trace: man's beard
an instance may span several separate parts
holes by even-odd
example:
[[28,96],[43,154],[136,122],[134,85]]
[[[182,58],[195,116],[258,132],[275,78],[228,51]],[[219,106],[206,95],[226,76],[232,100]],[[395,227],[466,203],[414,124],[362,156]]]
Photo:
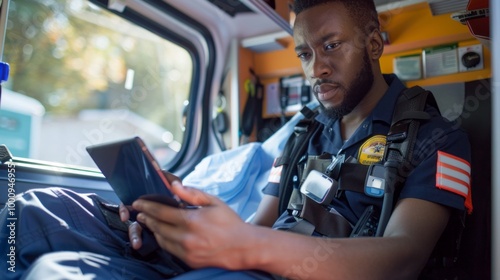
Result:
[[367,94],[373,85],[374,77],[370,62],[368,56],[366,49],[363,58],[363,65],[353,81],[345,90],[344,100],[342,102],[339,106],[326,108],[320,101],[320,111],[326,115],[331,118],[338,119],[350,113],[361,101]]

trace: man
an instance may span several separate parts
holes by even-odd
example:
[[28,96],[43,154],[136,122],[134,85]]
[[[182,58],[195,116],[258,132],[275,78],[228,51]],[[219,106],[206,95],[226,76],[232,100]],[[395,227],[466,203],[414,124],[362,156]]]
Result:
[[[293,279],[416,279],[424,266],[453,213],[465,209],[464,205],[470,192],[468,182],[470,174],[453,166],[469,167],[469,145],[466,136],[452,124],[445,122],[434,108],[428,107],[428,112],[434,117],[421,125],[414,154],[419,163],[408,176],[400,193],[395,207],[382,237],[342,238],[326,238],[315,232],[312,236],[268,228],[286,229],[294,214],[287,211],[278,217],[277,179],[273,178],[265,189],[265,195],[252,223],[246,223],[218,198],[184,186],[178,180],[172,183],[173,191],[184,201],[201,207],[197,209],[179,209],[144,200],[135,201],[131,207],[139,212],[136,220],[152,232],[159,246],[181,260],[163,255],[171,264],[181,267],[185,264],[196,270],[180,276],[180,280],[198,274],[200,278],[215,279],[218,272],[221,279],[265,278],[270,276],[250,271],[257,270]],[[355,1],[324,1],[295,1],[296,18],[294,28],[295,49],[322,109],[317,119],[324,126],[310,140],[308,155],[318,155],[325,153],[360,159],[364,149],[376,140],[382,142],[389,129],[396,100],[405,87],[394,75],[382,75],[378,61],[383,51],[383,40],[380,33],[376,10],[371,0]],[[97,271],[108,277],[141,271],[144,278],[162,274],[156,265],[147,276],[149,263],[156,263],[156,259],[145,260],[133,252],[105,253],[99,243],[86,250],[98,254],[82,253],[74,258],[79,260],[79,267],[104,267]],[[346,192],[332,201],[330,205],[351,223],[356,222],[372,199],[362,195]],[[145,248],[145,229],[134,222],[130,227],[128,236],[133,248],[140,254]],[[29,275],[34,277],[58,264],[60,270],[64,262],[41,259],[31,270]],[[459,175],[444,176],[437,166],[454,169]],[[111,264],[121,255],[126,255],[121,271]],[[128,221],[129,213],[125,207],[120,207],[121,220]],[[466,188],[459,193],[453,184],[463,184]],[[223,268],[214,274],[201,268]],[[90,199],[78,199],[78,204],[85,205]],[[60,240],[72,247],[71,241]],[[234,274],[229,271],[248,271]]]

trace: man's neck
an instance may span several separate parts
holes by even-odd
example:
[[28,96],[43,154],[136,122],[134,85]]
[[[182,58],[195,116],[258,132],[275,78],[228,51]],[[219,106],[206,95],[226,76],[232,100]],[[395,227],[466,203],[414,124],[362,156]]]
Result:
[[341,127],[342,139],[345,140],[349,139],[355,132],[359,126],[366,118],[372,111],[378,103],[389,87],[382,75],[379,76],[379,78],[375,79],[372,87],[368,94],[364,97],[362,101],[354,108],[352,112],[347,115],[343,116],[340,123]]

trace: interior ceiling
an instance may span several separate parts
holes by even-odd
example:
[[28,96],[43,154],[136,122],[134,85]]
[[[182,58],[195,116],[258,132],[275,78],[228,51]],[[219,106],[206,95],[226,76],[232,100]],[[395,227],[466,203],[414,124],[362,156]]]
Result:
[[[226,32],[232,36],[241,39],[257,39],[267,41],[275,41],[266,37],[274,37],[277,39],[284,37],[287,33],[292,35],[292,29],[288,21],[284,20],[276,13],[272,7],[273,1],[291,1],[289,0],[188,0],[162,0],[172,4],[181,10],[189,11],[188,13],[192,14],[202,22],[211,22],[215,18],[219,24],[227,29]],[[432,13],[436,15],[447,13],[459,12],[466,9],[469,0],[374,0],[379,12],[383,12],[397,9],[421,3],[428,3]],[[279,48],[279,43],[275,45]],[[260,38],[263,36],[267,38]]]
[[[424,2],[429,2],[430,7],[437,6],[438,14],[443,13],[457,12],[465,9],[469,0],[373,0],[379,11],[383,11],[396,9],[402,7]],[[242,13],[254,12],[250,8],[245,5],[246,1],[224,0],[207,0],[228,14],[229,16],[233,17],[237,14]],[[256,1],[250,1],[253,5],[259,6],[254,3],[261,3],[269,5],[274,9],[275,3],[276,0],[272,1],[264,0],[260,0]],[[284,0],[277,0],[280,1]]]
[[[374,0],[378,13],[395,10],[409,6],[422,3],[428,3],[430,10],[433,15],[439,15],[460,12],[466,10],[469,0]],[[277,14],[270,10],[268,3],[276,1],[286,1],[284,0],[276,0],[272,1],[258,0],[239,0],[238,2],[249,5],[249,6],[254,8],[267,17],[273,19],[273,21],[289,34],[293,32],[289,24],[281,19],[275,18],[273,17]],[[278,37],[274,38],[275,39],[263,38],[247,39],[242,43],[248,48],[252,49],[257,52],[279,49],[283,47],[279,42]],[[234,3],[234,0],[215,0],[218,1],[229,1]]]
[[[399,0],[374,0],[376,6],[379,7],[379,6],[391,4],[396,5],[399,3],[407,2],[411,2],[409,1]],[[424,0],[420,0],[422,1],[415,0],[417,1],[411,1],[416,3],[419,2],[427,2]]]
[[374,0],[376,6],[378,11],[381,12],[392,10],[407,6],[424,2],[428,2],[433,15],[437,15],[449,13],[458,12],[466,10],[469,0]]
[[253,11],[240,1],[215,0],[207,0],[223,11],[232,17],[240,13],[244,13],[253,12]]

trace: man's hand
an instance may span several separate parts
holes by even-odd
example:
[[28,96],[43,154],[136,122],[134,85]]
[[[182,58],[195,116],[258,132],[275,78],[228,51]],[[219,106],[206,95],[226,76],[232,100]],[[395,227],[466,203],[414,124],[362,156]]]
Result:
[[246,245],[245,236],[251,232],[252,226],[247,224],[231,209],[223,202],[217,198],[195,189],[183,186],[178,180],[171,183],[173,193],[188,204],[201,207],[197,209],[184,209],[171,207],[158,203],[140,199],[133,203],[133,208],[140,212],[136,219],[145,225],[153,232],[158,243],[161,247],[180,258],[193,268],[212,266],[223,267],[230,269],[244,268],[244,262],[245,254],[242,254]]
[[[129,239],[131,243],[133,249],[138,250],[142,245],[142,228],[140,224],[138,222],[134,221],[134,222],[130,224],[128,229]],[[122,203],[120,203],[119,210],[120,218],[122,222],[127,222],[130,218],[130,211],[134,211],[132,207],[130,206],[126,206]]]
[[[137,222],[135,221],[129,225],[129,239],[133,248],[133,249],[137,250],[141,248],[142,244],[142,226]],[[119,212],[121,221],[124,222],[128,221],[130,218],[130,212],[135,210],[130,206],[126,206],[121,203],[119,207]],[[162,172],[167,178],[169,182],[180,181],[180,178],[169,172],[163,169]]]

